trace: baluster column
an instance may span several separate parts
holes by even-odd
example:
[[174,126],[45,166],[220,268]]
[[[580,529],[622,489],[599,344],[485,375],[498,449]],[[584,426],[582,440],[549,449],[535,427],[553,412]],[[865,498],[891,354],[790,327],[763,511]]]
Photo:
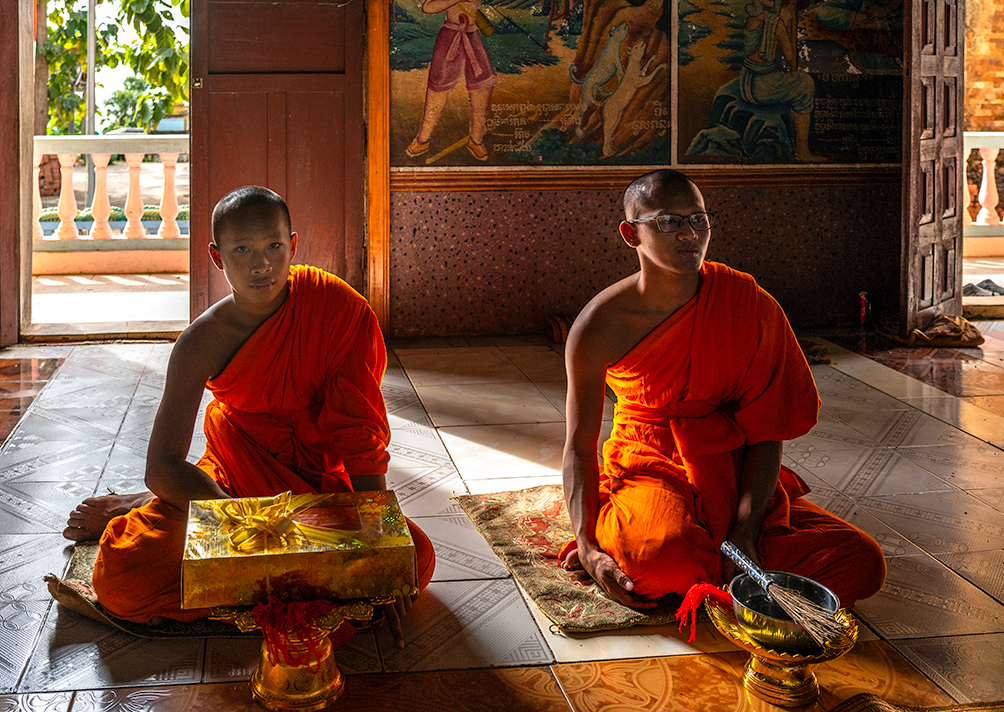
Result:
[[58,157],[61,171],[61,181],[60,196],[58,206],[58,214],[61,222],[55,232],[55,238],[61,240],[78,238],[79,232],[74,222],[77,211],[76,201],[73,189],[73,175],[77,154],[73,153],[59,153]]
[[32,234],[33,240],[40,240],[44,238],[44,234],[40,222],[40,217],[42,210],[39,181],[40,173],[40,163],[43,157],[41,154],[33,153],[33,175],[32,198]]
[[979,152],[982,159],[982,182],[978,196],[981,207],[976,219],[976,225],[997,225],[1002,224],[995,208],[999,200],[995,176],[996,159],[1000,150],[999,148],[980,148]]
[[109,239],[113,237],[109,223],[110,211],[110,202],[107,190],[107,168],[111,155],[110,153],[95,153],[91,155],[95,169],[95,186],[92,205],[92,216],[94,221],[91,231],[91,238],[96,239]]
[[125,153],[125,158],[128,166],[129,184],[125,210],[127,224],[123,234],[127,238],[143,238],[147,233],[142,223],[143,207],[140,185],[140,171],[144,153]]
[[176,165],[180,153],[160,153],[160,157],[163,168],[164,184],[162,199],[160,205],[161,225],[158,232],[159,237],[167,239],[181,238],[180,230],[176,221],[179,210],[176,193],[175,181]]

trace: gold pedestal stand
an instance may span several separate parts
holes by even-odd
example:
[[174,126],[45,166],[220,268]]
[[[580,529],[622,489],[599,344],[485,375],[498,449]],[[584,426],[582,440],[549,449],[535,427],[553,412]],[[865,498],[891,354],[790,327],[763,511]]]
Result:
[[743,684],[749,694],[772,704],[784,707],[801,707],[810,705],[817,700],[819,693],[817,681],[809,666],[838,658],[850,650],[857,641],[858,633],[857,623],[849,613],[842,609],[835,614],[847,630],[845,635],[825,648],[813,653],[785,652],[769,649],[750,637],[738,622],[732,609],[714,603],[709,600],[705,602],[706,610],[717,629],[727,638],[751,655],[745,666]]
[[311,646],[317,652],[316,664],[309,666],[305,665],[291,666],[281,659],[270,661],[266,643],[262,644],[260,663],[253,673],[250,683],[251,697],[260,705],[270,710],[308,712],[324,709],[339,697],[343,691],[344,681],[342,674],[335,662],[328,630],[318,630],[311,641],[303,640],[290,641],[301,655],[305,655]]
[[[260,663],[251,676],[250,689],[253,700],[263,707],[274,712],[312,712],[326,708],[341,696],[344,686],[344,678],[335,661],[330,636],[345,621],[371,621],[376,607],[394,600],[389,598],[375,598],[367,600],[343,601],[330,612],[314,621],[310,627],[300,630],[298,634],[287,634],[285,638],[292,660],[304,660],[307,664],[291,665],[280,655],[269,655],[267,639],[262,644]],[[244,633],[260,628],[249,607],[216,607],[210,617],[232,623]]]

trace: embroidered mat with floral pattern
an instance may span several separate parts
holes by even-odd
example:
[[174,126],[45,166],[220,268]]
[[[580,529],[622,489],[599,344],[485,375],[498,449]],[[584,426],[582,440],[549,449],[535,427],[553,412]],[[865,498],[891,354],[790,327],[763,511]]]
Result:
[[546,616],[565,632],[591,632],[620,629],[638,625],[659,625],[675,622],[675,611],[681,601],[677,598],[646,614],[623,606],[609,598],[584,571],[565,571],[558,564],[558,552],[563,543],[574,537],[560,485],[542,485],[522,490],[476,495],[462,495],[455,498],[521,586]]

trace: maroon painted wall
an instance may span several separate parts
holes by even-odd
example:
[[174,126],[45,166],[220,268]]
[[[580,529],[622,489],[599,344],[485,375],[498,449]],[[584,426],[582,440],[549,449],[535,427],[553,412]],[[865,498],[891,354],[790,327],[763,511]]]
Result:
[[[575,315],[597,291],[637,269],[636,256],[620,239],[616,229],[621,217],[621,192],[604,190],[528,191],[483,192],[396,192],[391,194],[391,334],[395,336],[468,335],[546,333],[545,317],[554,314]],[[854,324],[858,314],[857,292],[868,291],[877,314],[894,309],[899,280],[900,186],[889,181],[875,185],[836,185],[711,188],[704,191],[709,209],[719,214],[708,257],[751,273],[781,303],[793,323],[800,326],[841,326]]]

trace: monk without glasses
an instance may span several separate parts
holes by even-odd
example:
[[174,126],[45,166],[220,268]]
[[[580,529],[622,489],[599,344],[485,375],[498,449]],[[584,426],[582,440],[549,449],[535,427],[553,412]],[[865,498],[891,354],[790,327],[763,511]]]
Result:
[[[266,188],[251,186],[232,191],[217,204],[213,214],[210,256],[230,284],[232,293],[209,308],[180,335],[171,353],[163,397],[153,426],[147,454],[145,482],[150,491],[130,496],[111,495],[86,500],[71,513],[63,536],[75,541],[101,539],[92,583],[99,601],[112,615],[134,622],[149,622],[160,617],[189,621],[208,615],[207,609],[183,610],[180,605],[180,580],[188,505],[191,500],[274,495],[291,489],[296,494],[386,489],[389,429],[380,385],[386,365],[386,352],[376,319],[365,300],[341,279],[316,268],[291,265],[298,244],[284,200]],[[186,460],[204,389],[214,394],[205,414],[206,452],[196,465]],[[420,529],[408,521],[416,546],[420,590],[430,582],[435,563],[431,543]],[[412,603],[409,597],[383,608],[397,646],[404,647],[400,619]]]
[[[563,485],[575,536],[560,552],[561,564],[566,569],[584,568],[613,599],[636,609],[652,608],[665,596],[685,593],[695,582],[724,583],[735,574],[734,565],[719,553],[719,544],[727,538],[766,569],[793,572],[827,585],[846,607],[879,591],[887,571],[881,549],[867,534],[804,499],[810,488],[781,462],[782,441],[806,434],[816,422],[819,400],[811,373],[781,307],[748,275],[705,259],[714,221],[697,186],[680,172],[660,169],[634,180],[624,194],[625,219],[619,227],[621,237],[639,255],[640,271],[603,290],[587,304],[571,328],[567,345],[567,433],[563,459]],[[617,396],[612,434],[604,444],[602,469],[596,457],[606,383]]]

